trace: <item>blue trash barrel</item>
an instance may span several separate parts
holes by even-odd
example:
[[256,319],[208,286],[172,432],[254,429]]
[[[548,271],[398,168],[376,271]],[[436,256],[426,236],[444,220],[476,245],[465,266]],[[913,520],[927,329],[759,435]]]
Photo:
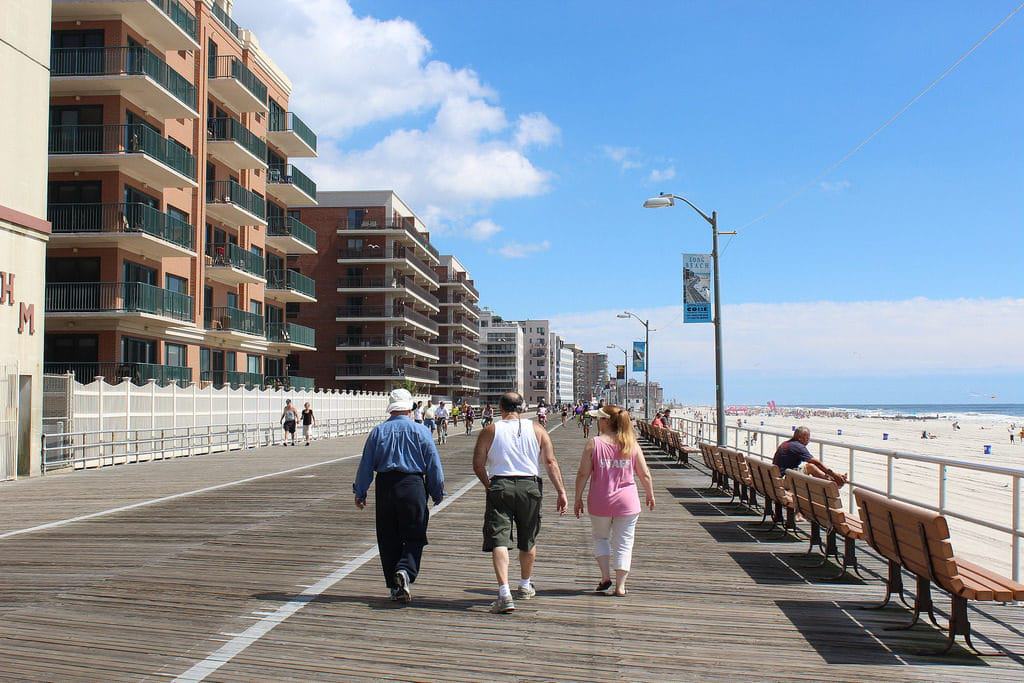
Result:
[[837,435],[842,435],[843,431],[842,429],[837,429]]
[[986,455],[990,455],[991,453],[991,445],[984,445],[984,454]]
[[888,440],[889,434],[887,433],[883,433],[883,440]]

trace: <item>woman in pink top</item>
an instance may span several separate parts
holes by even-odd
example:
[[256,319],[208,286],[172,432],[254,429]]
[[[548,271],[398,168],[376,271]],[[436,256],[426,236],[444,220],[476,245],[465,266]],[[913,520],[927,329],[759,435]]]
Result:
[[590,483],[586,507],[590,517],[595,548],[594,553],[601,572],[601,581],[596,590],[603,593],[612,587],[611,570],[615,572],[615,596],[626,595],[625,583],[630,569],[635,528],[641,510],[641,506],[634,475],[638,477],[645,490],[647,507],[653,511],[655,504],[652,476],[636,438],[628,411],[611,405],[589,412],[598,422],[599,435],[587,442],[576,478],[575,514],[578,519],[584,510],[583,493],[589,479]]

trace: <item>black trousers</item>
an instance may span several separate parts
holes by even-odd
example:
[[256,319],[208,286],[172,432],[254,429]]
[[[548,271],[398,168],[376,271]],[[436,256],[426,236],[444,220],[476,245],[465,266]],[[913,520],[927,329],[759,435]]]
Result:
[[427,542],[426,532],[429,518],[426,489],[423,475],[391,471],[377,474],[375,502],[376,508],[376,531],[382,569],[388,588],[395,588],[394,575],[399,570],[406,570],[411,583],[416,581],[423,549]]

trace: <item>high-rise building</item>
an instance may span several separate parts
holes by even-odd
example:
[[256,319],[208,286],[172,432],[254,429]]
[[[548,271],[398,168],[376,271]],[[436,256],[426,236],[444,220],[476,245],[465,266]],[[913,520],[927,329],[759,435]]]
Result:
[[523,329],[517,321],[506,321],[486,308],[481,313],[479,324],[481,340],[480,369],[480,387],[479,400],[481,404],[495,405],[502,394],[511,391],[523,393],[525,383],[524,360],[525,338]]
[[[631,378],[628,381],[628,388],[624,389],[624,382],[618,381],[611,391],[611,401],[618,405],[625,405],[628,396],[628,408],[635,413],[644,411],[645,391],[645,385],[644,381]],[[659,382],[650,381],[651,411],[657,410],[664,404],[664,392]]]
[[315,234],[296,217],[296,207],[316,205],[317,185],[291,160],[316,156],[316,136],[288,106],[292,85],[251,33],[232,20],[229,0],[124,0],[118,1],[54,0],[51,45],[48,216],[54,229],[47,253],[45,362],[48,372],[73,372],[84,382],[99,374],[108,378],[242,385],[283,384],[311,386],[309,378],[297,377],[287,358],[297,351],[316,349],[314,329],[291,322],[287,307],[317,302],[313,280],[292,266],[295,256],[317,253]]
[[590,395],[586,388],[586,383],[583,350],[578,344],[568,344],[566,347],[571,349],[573,354],[573,402],[588,399]]
[[554,373],[555,383],[555,393],[554,400],[555,404],[569,404],[574,402],[574,373],[575,355],[573,345],[564,343],[558,336],[557,351],[557,361]]
[[606,353],[588,352],[582,352],[580,361],[582,368],[582,381],[578,385],[582,395],[578,398],[585,400],[601,396],[609,382],[608,365],[608,357]]
[[526,385],[523,389],[525,401],[533,407],[542,402],[549,404],[553,403],[552,364],[550,345],[550,325],[548,320],[523,320],[518,322],[523,329],[525,341],[524,356],[523,355]]
[[468,401],[473,404],[477,404],[480,391],[480,339],[479,320],[481,312],[478,306],[479,294],[468,271],[454,256],[442,255],[440,264],[435,268],[440,284],[439,297],[441,309],[434,317],[440,327],[437,342],[440,359],[433,366],[439,373],[439,384],[433,391],[440,397],[457,402]]
[[40,446],[43,387],[42,383],[44,280],[46,247],[50,226],[46,219],[47,139],[47,114],[49,83],[50,2],[0,2],[0,74],[10,99],[0,112],[0,147],[7,162],[0,170],[0,481],[40,473]]
[[[377,191],[321,191],[318,207],[302,209],[298,217],[315,231],[320,245],[318,254],[298,258],[298,265],[318,283],[321,292],[317,306],[298,304],[292,312],[296,320],[316,328],[322,338],[319,352],[298,354],[298,370],[315,378],[318,384],[347,390],[386,391],[408,383],[425,393],[437,392],[440,374],[430,366],[440,363],[437,316],[441,313],[439,270],[448,272],[440,254],[430,242],[426,226],[393,190]],[[472,282],[445,290],[468,290]]]

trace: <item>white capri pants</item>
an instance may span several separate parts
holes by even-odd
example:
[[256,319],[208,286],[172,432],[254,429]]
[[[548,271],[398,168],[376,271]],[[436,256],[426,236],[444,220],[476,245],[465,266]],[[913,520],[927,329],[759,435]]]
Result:
[[630,571],[636,524],[640,513],[631,515],[611,517],[590,515],[594,544],[594,553],[595,557],[609,556],[611,570]]

